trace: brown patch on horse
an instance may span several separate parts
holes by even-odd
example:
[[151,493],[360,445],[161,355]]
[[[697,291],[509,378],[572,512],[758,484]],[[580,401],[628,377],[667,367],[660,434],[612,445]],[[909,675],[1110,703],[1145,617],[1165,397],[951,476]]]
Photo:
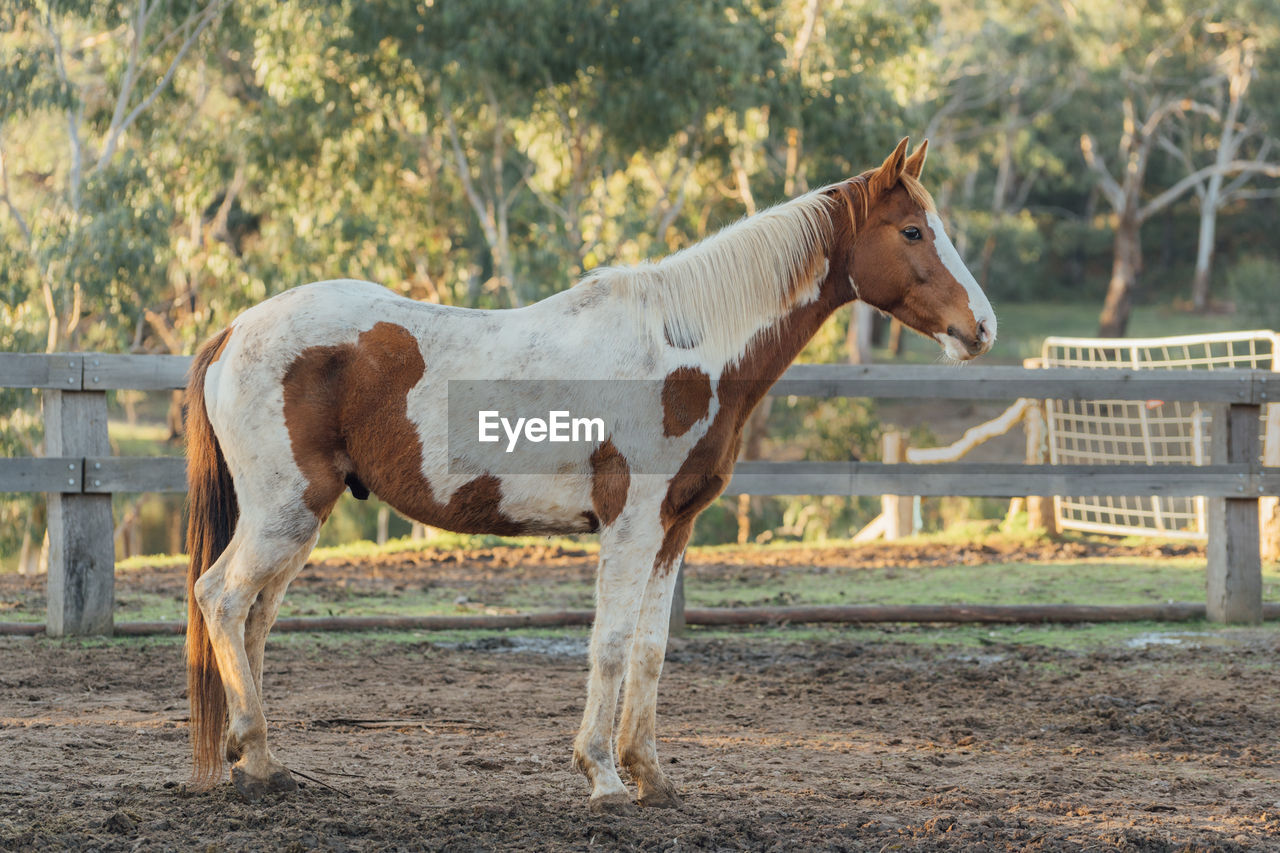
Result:
[[596,520],[593,530],[601,524],[606,526],[612,524],[621,513],[625,505],[630,483],[630,474],[628,462],[609,438],[593,452],[590,459],[592,473],[591,498]]
[[520,534],[524,526],[500,512],[501,480],[486,473],[458,487],[447,502],[437,500],[430,482],[422,473],[422,443],[408,415],[407,395],[425,374],[425,364],[416,339],[405,327],[382,321],[350,343],[306,348],[292,363],[283,377],[285,418],[295,461],[309,483],[303,497],[308,509],[323,521],[345,487],[352,483],[379,496],[402,513],[424,523],[464,533]]
[[858,227],[855,205],[831,204],[832,233],[829,242],[828,271],[817,299],[798,305],[771,326],[758,332],[746,346],[743,356],[723,372],[715,386],[719,408],[702,438],[697,442],[671,480],[660,508],[664,536],[653,565],[655,574],[666,574],[676,565],[690,536],[695,518],[727,487],[740,449],[743,427],[755,407],[835,309],[855,298],[847,270],[851,244]]
[[695,424],[707,415],[712,394],[710,378],[707,373],[695,367],[683,366],[668,374],[664,382],[661,394],[663,409],[663,436],[672,437],[683,435]]

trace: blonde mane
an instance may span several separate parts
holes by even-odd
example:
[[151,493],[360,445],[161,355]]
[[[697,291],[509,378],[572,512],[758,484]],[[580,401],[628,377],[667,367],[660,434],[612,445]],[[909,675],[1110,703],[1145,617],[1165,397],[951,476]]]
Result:
[[[604,281],[639,312],[660,317],[667,340],[675,347],[698,350],[707,358],[727,365],[743,353],[745,343],[756,333],[772,326],[797,305],[816,298],[826,270],[826,255],[833,237],[831,211],[841,198],[847,203],[854,234],[869,212],[868,174],[812,191],[734,223],[714,235],[657,262],[645,262],[633,267],[611,267],[594,270],[583,282]],[[935,210],[933,199],[917,180],[904,173],[900,179],[910,198],[927,211]],[[828,192],[840,190],[835,198]]]
[[818,190],[736,222],[707,239],[659,261],[626,268],[609,268],[593,271],[588,281],[607,281],[614,293],[631,302],[638,311],[660,317],[667,338],[673,346],[699,349],[705,356],[726,364],[739,355],[750,337],[787,313],[795,304],[816,297],[831,235],[830,198]]

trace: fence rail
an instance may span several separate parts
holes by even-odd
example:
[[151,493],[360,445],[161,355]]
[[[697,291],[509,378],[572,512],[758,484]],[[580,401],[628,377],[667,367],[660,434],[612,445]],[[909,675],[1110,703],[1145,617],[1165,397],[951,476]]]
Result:
[[[1258,497],[1280,494],[1280,469],[1261,466],[1256,426],[1261,406],[1280,399],[1280,373],[1250,369],[1192,373],[1139,370],[1071,368],[1035,369],[998,366],[796,365],[770,391],[775,396],[856,397],[951,400],[1054,399],[1176,400],[1215,404],[1222,439],[1212,466],[1001,465],[964,463],[896,464],[853,462],[741,462],[726,494],[875,496],[886,495],[1018,497],[1025,495],[1201,495],[1218,508],[1211,515],[1207,613],[1215,621],[1256,622],[1262,617]],[[0,386],[43,389],[47,458],[0,458],[0,492],[46,492],[50,507],[49,634],[110,633],[114,566],[110,495],[115,492],[185,491],[184,459],[111,457],[106,432],[106,390],[164,391],[183,387],[191,358],[175,356],[0,353]]]

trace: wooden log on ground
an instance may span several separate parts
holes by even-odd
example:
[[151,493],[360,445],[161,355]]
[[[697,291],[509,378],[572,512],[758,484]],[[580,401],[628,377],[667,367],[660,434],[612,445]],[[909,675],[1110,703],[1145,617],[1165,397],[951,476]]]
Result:
[[[872,624],[876,623],[1023,624],[1064,623],[1105,623],[1143,621],[1180,622],[1206,619],[1206,604],[1182,602],[1141,605],[847,605],[816,606],[706,608],[685,610],[687,624],[701,626],[743,626],[798,623]],[[449,615],[414,617],[333,617],[280,619],[273,630],[290,632],[392,630],[441,631],[452,630],[590,626],[595,612],[588,610],[566,610],[532,614],[472,615]],[[119,636],[181,635],[186,631],[182,621],[117,622],[114,633]],[[46,630],[39,623],[0,623],[0,635],[38,635]],[[1280,603],[1270,601],[1262,606],[1263,620],[1280,620]]]

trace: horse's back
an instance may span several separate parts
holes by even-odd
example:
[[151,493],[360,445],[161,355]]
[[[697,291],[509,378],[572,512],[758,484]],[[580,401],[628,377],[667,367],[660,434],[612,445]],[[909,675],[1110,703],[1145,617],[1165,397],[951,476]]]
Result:
[[322,520],[344,490],[371,491],[409,517],[450,530],[504,534],[589,531],[598,525],[590,504],[589,470],[582,464],[566,476],[540,477],[537,486],[459,461],[450,446],[448,382],[454,379],[565,378],[608,367],[610,358],[591,351],[591,317],[572,310],[574,303],[600,301],[574,294],[515,311],[482,311],[414,302],[369,281],[337,280],[298,286],[248,310],[233,322],[226,346],[206,379],[206,404],[229,463],[249,501],[268,503],[292,494],[294,503]]

